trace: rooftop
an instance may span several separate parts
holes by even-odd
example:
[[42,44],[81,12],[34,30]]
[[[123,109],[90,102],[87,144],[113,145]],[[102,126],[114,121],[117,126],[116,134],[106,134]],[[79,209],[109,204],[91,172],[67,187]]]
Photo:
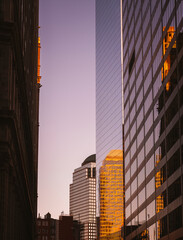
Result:
[[91,155],[84,160],[82,164],[82,166],[83,166],[91,162],[96,162],[96,154],[92,154],[94,155]]

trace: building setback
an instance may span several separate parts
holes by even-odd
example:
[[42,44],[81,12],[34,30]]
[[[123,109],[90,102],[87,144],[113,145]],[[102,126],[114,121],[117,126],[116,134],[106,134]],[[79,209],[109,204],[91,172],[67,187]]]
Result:
[[39,103],[39,90],[40,84],[37,80],[38,50],[38,0],[23,1],[1,0],[0,5],[0,240],[12,239],[17,240],[31,240],[35,239],[35,232],[37,209],[37,176],[38,154],[38,125]]
[[70,215],[73,216],[73,219],[79,221],[82,225],[83,223],[83,231],[81,231],[81,240],[92,240],[96,239],[96,155],[94,154],[85,159],[85,160],[82,164],[82,166],[74,170],[73,177],[73,182],[70,186]]
[[183,239],[183,233],[183,154],[183,42],[183,1],[175,0],[149,0],[145,1],[123,1],[123,56],[124,108],[124,134],[125,184],[125,207],[126,211],[125,228],[126,240],[137,239],[148,239],[152,240],[161,239]]

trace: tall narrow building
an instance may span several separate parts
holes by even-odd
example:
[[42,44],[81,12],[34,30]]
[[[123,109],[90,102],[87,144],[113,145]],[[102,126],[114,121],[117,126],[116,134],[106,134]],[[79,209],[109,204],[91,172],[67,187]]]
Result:
[[38,131],[39,89],[40,85],[37,81],[38,47],[38,0],[23,1],[1,0],[0,3],[0,240],[12,239],[17,240],[31,240],[35,239],[35,232],[37,209],[37,177],[38,155]]
[[[116,150],[116,157],[118,156],[117,152],[118,150],[122,152],[123,148],[123,102],[122,65],[122,11],[122,0],[115,0],[111,1],[101,0],[96,0],[96,154],[97,176],[97,216],[101,215],[100,222],[100,231],[102,232],[97,235],[103,236],[102,229],[104,229],[107,224],[102,221],[103,215],[100,196],[100,180],[100,169],[103,163],[108,157],[112,150]],[[122,204],[119,209],[119,212],[124,212],[124,196],[121,194],[121,202]],[[113,207],[111,204],[111,209],[115,207],[115,203]],[[112,173],[110,172],[111,176],[107,176],[112,178]],[[117,217],[115,221],[119,221]],[[123,159],[120,163],[123,164]],[[122,220],[121,225],[122,227],[123,221]],[[112,225],[115,222],[111,222]]]
[[125,184],[125,201],[126,217],[125,224],[126,240],[137,239],[148,239],[152,240],[163,239],[183,239],[183,138],[183,26],[183,1],[175,0],[158,0],[132,1],[123,1],[123,63],[124,69],[123,73],[124,87],[124,134]]
[[85,160],[82,164],[82,166],[74,170],[73,177],[73,182],[70,186],[70,215],[73,216],[73,219],[79,221],[79,222],[83,227],[80,234],[81,236],[81,240],[95,240],[96,238],[96,155],[94,154],[85,159]]

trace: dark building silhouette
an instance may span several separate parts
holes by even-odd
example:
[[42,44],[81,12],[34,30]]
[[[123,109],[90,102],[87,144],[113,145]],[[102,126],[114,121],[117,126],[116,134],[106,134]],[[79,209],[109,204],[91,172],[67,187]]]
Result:
[[58,220],[51,218],[51,214],[49,213],[47,213],[44,217],[43,219],[39,216],[37,220],[37,240],[60,240],[59,235],[59,220]]
[[83,235],[84,227],[84,223],[83,225],[80,221],[74,220],[73,221],[73,240],[81,240],[81,236]]
[[0,3],[0,239],[3,240],[11,239],[16,240],[31,240],[35,239],[35,232],[37,209],[37,179],[38,145],[38,119],[39,97],[39,89],[40,85],[37,81],[38,49],[38,0],[31,0],[27,1],[19,0],[1,0]]
[[80,240],[81,238],[81,234],[83,230],[83,225],[79,221],[73,220],[73,216],[66,215],[62,215],[58,218],[60,220],[51,218],[51,214],[47,213],[44,217],[45,218],[38,217],[37,220],[37,240]]
[[73,232],[74,228],[73,221],[73,216],[67,216],[61,215],[59,218],[59,240],[65,240],[69,239],[70,240],[74,240],[74,230]]

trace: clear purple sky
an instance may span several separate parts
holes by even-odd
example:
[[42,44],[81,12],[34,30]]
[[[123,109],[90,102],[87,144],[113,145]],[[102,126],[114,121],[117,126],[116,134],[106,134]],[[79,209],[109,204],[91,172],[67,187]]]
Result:
[[84,159],[95,152],[95,68],[95,0],[40,0],[39,13],[40,20],[41,54],[41,73],[42,77],[41,81],[42,87],[40,91],[40,121],[39,144],[39,165],[38,188],[38,212],[43,216],[49,211],[54,218],[58,218],[62,210],[67,214],[69,213],[69,184],[72,183],[72,174],[75,168],[80,166]]

